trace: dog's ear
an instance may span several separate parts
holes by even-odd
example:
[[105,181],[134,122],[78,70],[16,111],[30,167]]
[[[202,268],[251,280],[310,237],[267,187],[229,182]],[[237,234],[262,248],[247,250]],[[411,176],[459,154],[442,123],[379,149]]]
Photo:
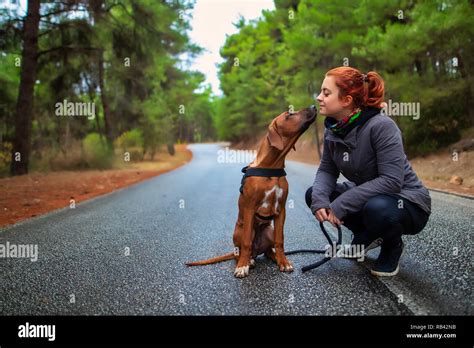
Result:
[[276,148],[281,151],[284,147],[283,140],[277,129],[276,123],[274,120],[270,125],[268,130],[267,137],[271,146]]

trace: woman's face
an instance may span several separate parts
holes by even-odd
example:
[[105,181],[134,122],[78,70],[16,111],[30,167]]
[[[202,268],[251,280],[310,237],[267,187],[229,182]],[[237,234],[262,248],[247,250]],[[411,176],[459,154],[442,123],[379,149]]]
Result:
[[335,78],[332,76],[326,76],[323,82],[321,87],[321,91],[317,98],[320,107],[319,112],[321,115],[333,117],[337,119],[344,117],[352,102],[352,96],[346,96],[339,100],[339,90],[335,83]]

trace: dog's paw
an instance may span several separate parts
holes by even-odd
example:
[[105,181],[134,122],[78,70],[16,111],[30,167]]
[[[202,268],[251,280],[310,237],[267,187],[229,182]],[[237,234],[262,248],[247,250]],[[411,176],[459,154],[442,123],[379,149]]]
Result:
[[255,259],[251,258],[250,261],[249,268],[251,269],[255,268],[256,264],[256,263]]
[[287,261],[286,263],[283,263],[279,265],[279,270],[282,272],[293,272],[294,270],[294,269],[291,263]]
[[247,265],[248,266],[237,267],[234,272],[234,276],[238,278],[243,278],[247,276],[248,276],[249,272],[249,266]]

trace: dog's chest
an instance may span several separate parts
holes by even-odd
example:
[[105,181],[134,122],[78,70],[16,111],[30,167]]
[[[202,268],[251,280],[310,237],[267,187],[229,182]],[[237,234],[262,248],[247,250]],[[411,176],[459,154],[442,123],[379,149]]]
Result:
[[283,195],[283,190],[278,184],[274,184],[270,189],[264,191],[264,196],[260,203],[259,210],[258,208],[259,213],[278,214],[280,210],[280,206]]

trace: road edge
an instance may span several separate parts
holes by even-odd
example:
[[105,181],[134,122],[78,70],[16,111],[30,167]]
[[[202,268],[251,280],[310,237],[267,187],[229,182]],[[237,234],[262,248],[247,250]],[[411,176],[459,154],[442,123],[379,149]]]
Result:
[[[103,194],[98,196],[93,197],[80,202],[76,203],[76,208],[83,206],[83,205],[109,196],[127,189],[133,188],[135,186],[146,182],[154,179],[158,177],[172,173],[177,170],[183,168],[194,160],[194,155],[189,147],[190,144],[187,144],[186,149],[191,152],[192,156],[189,161],[169,170],[166,170],[156,175],[134,183]],[[23,220],[13,224],[0,227],[0,235],[5,232],[13,228],[15,228],[24,224],[37,221],[37,220],[52,216],[60,213],[71,208],[67,206],[66,207],[55,209],[43,214]]]

